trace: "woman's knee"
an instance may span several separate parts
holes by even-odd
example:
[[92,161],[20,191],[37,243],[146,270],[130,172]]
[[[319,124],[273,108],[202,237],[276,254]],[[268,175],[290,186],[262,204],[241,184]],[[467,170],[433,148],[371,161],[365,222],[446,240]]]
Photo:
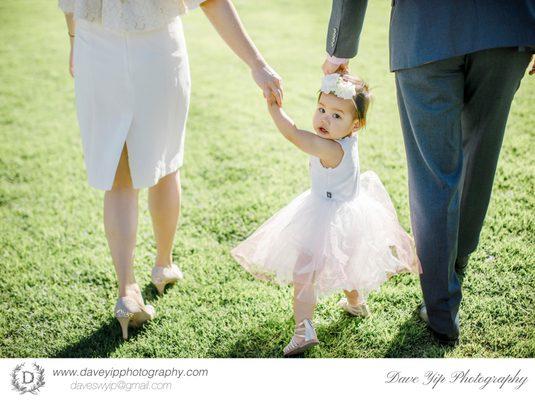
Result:
[[180,191],[180,171],[179,169],[166,175],[160,178],[157,183],[153,186],[149,188],[149,191],[152,191],[156,190],[160,191],[162,190],[166,191],[171,190],[176,190]]

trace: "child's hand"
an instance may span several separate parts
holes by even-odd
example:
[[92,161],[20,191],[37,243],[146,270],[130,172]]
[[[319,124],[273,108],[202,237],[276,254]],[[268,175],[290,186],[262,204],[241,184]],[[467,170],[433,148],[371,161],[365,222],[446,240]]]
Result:
[[268,107],[278,106],[278,104],[277,99],[273,93],[271,93],[266,99]]

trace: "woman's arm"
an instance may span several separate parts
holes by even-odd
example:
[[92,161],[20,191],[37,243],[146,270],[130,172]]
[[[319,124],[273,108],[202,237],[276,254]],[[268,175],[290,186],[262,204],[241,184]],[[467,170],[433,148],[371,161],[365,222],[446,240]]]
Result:
[[75,23],[73,13],[69,12],[70,13],[65,13],[65,18],[67,26],[70,43],[69,69],[70,74],[73,78],[74,77],[73,54],[73,50],[75,30]]
[[322,138],[310,132],[298,129],[292,119],[273,101],[267,103],[270,114],[278,129],[283,135],[288,140],[301,150],[307,153],[320,158],[325,166],[330,167],[336,167],[340,162],[343,156],[343,151],[340,145],[336,142],[332,140]]
[[244,61],[250,68],[253,77],[258,86],[262,89],[264,97],[267,99],[272,94],[276,97],[277,104],[281,105],[283,96],[280,76],[270,67],[266,63],[245,30],[233,5],[230,0],[207,0],[200,5],[209,20],[221,37],[238,57]]

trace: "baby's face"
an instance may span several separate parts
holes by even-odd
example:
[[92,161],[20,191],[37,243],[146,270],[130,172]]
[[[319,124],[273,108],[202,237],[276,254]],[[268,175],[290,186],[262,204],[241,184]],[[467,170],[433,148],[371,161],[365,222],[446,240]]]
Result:
[[358,122],[355,118],[356,111],[353,101],[339,98],[333,94],[321,93],[313,119],[313,128],[318,135],[324,138],[333,140],[342,138],[350,134],[358,129]]

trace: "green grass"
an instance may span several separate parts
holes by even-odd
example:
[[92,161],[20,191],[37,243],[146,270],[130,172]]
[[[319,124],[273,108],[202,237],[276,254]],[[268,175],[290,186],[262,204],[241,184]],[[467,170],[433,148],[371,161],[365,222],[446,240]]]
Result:
[[[145,192],[141,194],[135,272],[147,301],[156,306],[157,318],[140,329],[126,343],[121,339],[119,326],[112,313],[117,294],[116,282],[102,223],[103,193],[87,186],[74,103],[73,83],[67,72],[68,39],[61,13],[54,2],[5,0],[0,3],[0,269],[0,357],[278,357],[292,334],[291,289],[256,281],[232,260],[228,251],[276,211],[308,187],[307,156],[298,152],[277,133],[266,111],[263,100],[247,70],[223,44],[199,9],[184,18],[193,80],[193,94],[187,134],[185,165],[182,170],[183,210],[173,253],[185,272],[185,280],[158,297],[149,279],[155,250]],[[535,348],[534,168],[533,142],[535,78],[526,76],[513,104],[489,212],[478,248],[464,280],[464,297],[461,308],[462,344],[454,349],[436,346],[414,311],[422,298],[417,278],[410,276],[395,277],[369,298],[373,316],[366,320],[349,318],[335,306],[337,295],[320,303],[315,320],[322,345],[310,351],[308,357],[534,357]],[[302,127],[309,127],[321,75],[329,2],[321,0],[270,1],[268,5],[242,0],[235,3],[251,36],[271,64],[284,78],[286,109]],[[361,168],[376,170],[389,191],[405,228],[409,228],[406,166],[392,74],[388,72],[387,31],[389,12],[386,2],[373,2],[368,10],[359,57],[351,66],[372,85],[376,100],[370,115],[368,128],[360,140]]]

